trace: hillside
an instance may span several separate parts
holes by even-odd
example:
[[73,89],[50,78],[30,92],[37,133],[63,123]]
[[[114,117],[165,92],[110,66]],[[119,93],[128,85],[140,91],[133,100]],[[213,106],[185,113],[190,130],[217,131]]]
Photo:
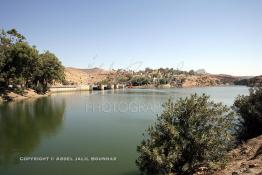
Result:
[[[175,87],[200,87],[212,86],[216,86],[221,85],[221,83],[220,79],[209,75],[190,75],[184,76],[186,75],[179,75],[181,76],[176,76],[175,81],[172,82],[181,82],[179,83],[174,84]],[[179,85],[180,83],[180,86]]]
[[109,71],[98,68],[86,69],[81,69],[69,67],[68,67],[66,68],[65,69],[65,73],[66,81],[73,84],[92,84],[101,81],[105,79],[113,73],[113,71]]
[[133,72],[135,71],[117,70],[118,71],[110,70],[111,71],[98,68],[87,69],[83,69],[68,67],[65,70],[66,81],[70,84],[93,84],[105,80],[109,82],[130,84],[134,86],[139,85],[146,85],[150,84],[155,86],[158,85],[170,84],[173,87],[203,87],[208,86],[231,85],[235,84],[240,85],[246,85],[251,83],[249,82],[262,82],[262,76],[253,80],[246,80],[247,77],[239,77],[228,75],[221,74],[217,75],[213,74],[203,73],[200,74],[196,72],[191,74],[190,72],[174,70],[175,69],[162,69],[164,68],[156,69],[146,69],[143,71]]
[[261,76],[257,76],[252,78],[244,79],[241,80],[236,82],[236,84],[240,85],[244,85],[252,87],[255,86],[261,86],[262,84],[262,74]]

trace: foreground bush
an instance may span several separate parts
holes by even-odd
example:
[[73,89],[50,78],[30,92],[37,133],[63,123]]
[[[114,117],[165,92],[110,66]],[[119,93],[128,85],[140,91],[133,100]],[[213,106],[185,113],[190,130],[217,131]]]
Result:
[[157,122],[152,126],[148,128],[146,137],[138,147],[139,156],[136,162],[143,174],[148,174],[152,175],[157,174],[192,174],[201,167],[214,168],[222,165],[224,160],[223,158],[229,147],[233,138],[230,130],[233,126],[233,121],[234,115],[230,110],[230,109],[220,103],[215,103],[209,100],[209,97],[204,94],[201,96],[195,95],[190,96],[189,98],[179,99],[175,104],[170,100],[164,104],[164,110],[160,116],[158,116]]
[[239,115],[239,119],[238,138],[240,140],[245,140],[258,136],[262,134],[262,90],[261,86],[260,88],[251,88],[250,90],[250,94],[247,96],[238,96],[234,104],[236,110]]

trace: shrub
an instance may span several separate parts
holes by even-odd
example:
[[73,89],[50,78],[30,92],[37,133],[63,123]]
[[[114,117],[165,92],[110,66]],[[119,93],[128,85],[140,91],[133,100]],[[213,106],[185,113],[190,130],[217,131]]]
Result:
[[14,92],[21,95],[24,95],[24,88],[19,88],[17,87],[13,89]]
[[131,81],[132,85],[136,86],[149,84],[149,79],[146,77],[138,76],[136,76],[132,78]]
[[160,85],[164,84],[168,84],[169,83],[168,79],[164,78],[163,78],[159,80],[159,84],[162,84]]
[[191,70],[187,73],[190,75],[195,75],[195,71],[193,70]]
[[244,141],[251,138],[258,136],[262,134],[262,88],[257,87],[255,88],[251,88],[250,90],[250,94],[246,96],[238,96],[236,100],[235,101],[234,106],[236,110],[237,114],[239,114],[239,120],[238,135],[238,139]]
[[192,174],[199,168],[203,166],[207,168],[214,168],[224,164],[224,156],[231,144],[233,137],[231,133],[231,130],[233,126],[234,114],[227,106],[209,100],[209,96],[204,95],[199,96],[195,94],[184,99],[180,98],[175,104],[170,100],[163,105],[164,109],[161,115],[157,117],[157,121],[153,126],[149,127],[144,139],[137,148],[139,156],[136,162],[143,174]]

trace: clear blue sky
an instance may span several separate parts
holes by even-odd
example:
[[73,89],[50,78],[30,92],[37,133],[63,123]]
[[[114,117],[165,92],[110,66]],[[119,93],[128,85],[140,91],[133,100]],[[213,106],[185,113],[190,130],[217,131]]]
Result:
[[256,0],[91,0],[59,0],[15,0],[0,0],[0,28],[6,29],[15,28],[26,36],[30,44],[35,44],[40,51],[49,50],[55,53],[66,66],[85,68],[91,67],[118,68],[125,68],[129,66],[133,69],[148,67],[156,68],[165,67],[181,68],[185,70],[203,68],[212,73],[224,73],[236,75],[258,75],[262,73],[262,0]]

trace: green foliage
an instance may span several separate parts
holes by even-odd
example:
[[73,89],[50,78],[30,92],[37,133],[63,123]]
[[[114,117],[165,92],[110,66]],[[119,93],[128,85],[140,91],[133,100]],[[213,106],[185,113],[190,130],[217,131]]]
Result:
[[33,88],[38,92],[45,93],[48,89],[48,84],[51,84],[55,81],[63,81],[64,77],[64,68],[61,63],[55,55],[49,52],[39,54],[38,50],[33,46],[29,45],[25,40],[25,37],[19,33],[14,29],[12,29],[6,32],[3,29],[0,34],[0,85],[3,87],[8,87],[8,85],[22,85]]
[[167,84],[171,82],[167,79],[167,78],[163,78],[159,80],[159,84]]
[[243,85],[251,87],[262,87],[262,76],[260,76],[262,75],[258,76],[248,79],[244,79],[235,81],[234,84],[239,85]]
[[0,45],[9,46],[16,43],[20,42],[24,42],[24,41],[26,38],[21,34],[16,31],[16,29],[12,29],[7,31],[1,30],[0,35]]
[[136,76],[132,78],[131,81],[132,85],[136,86],[140,85],[144,85],[149,84],[149,79],[145,77],[140,76]]
[[58,58],[53,54],[48,51],[44,53],[39,55],[39,64],[35,73],[33,76],[33,80],[35,87],[39,93],[43,93],[47,91],[48,89],[48,84],[52,84],[55,82],[53,81],[62,82],[64,81],[64,68]]
[[[15,80],[17,79],[21,79],[20,84],[27,84],[29,80],[32,76],[34,71],[36,70],[38,63],[38,51],[34,48],[33,48],[26,43],[22,42],[18,42],[20,43],[16,43],[11,47],[8,61],[6,63],[5,68],[7,68],[3,71],[7,72],[7,75],[8,81],[12,80],[14,84]],[[7,69],[10,68],[11,66],[11,69]]]
[[193,70],[191,70],[187,73],[189,73],[189,75],[195,75],[195,71]]
[[16,86],[16,89],[15,87],[13,91],[18,94],[23,95],[24,95],[24,89],[22,88],[17,88]]
[[236,110],[239,115],[239,116],[238,139],[241,140],[246,140],[257,136],[262,134],[262,87],[259,87],[255,88],[251,88],[250,90],[250,94],[246,96],[238,96],[234,104]]
[[183,74],[186,75],[194,75],[196,74],[194,70],[192,70],[188,72],[186,71],[176,70],[172,68],[163,68],[155,69],[145,68],[145,70],[141,70],[136,72],[134,71],[126,71],[122,69],[117,70],[117,74],[114,78],[114,82],[120,83],[131,84],[135,86],[149,84],[153,83],[162,84],[166,84],[171,83],[175,76]]
[[233,138],[231,130],[233,126],[234,114],[227,106],[209,100],[209,96],[204,95],[200,96],[194,94],[187,98],[184,99],[180,98],[175,104],[170,100],[164,104],[164,110],[160,116],[158,116],[157,122],[147,130],[147,134],[137,149],[140,155],[137,160],[137,164],[143,174],[192,174],[200,167],[203,166],[210,168],[222,165],[224,160],[224,156],[228,149],[231,145]]

